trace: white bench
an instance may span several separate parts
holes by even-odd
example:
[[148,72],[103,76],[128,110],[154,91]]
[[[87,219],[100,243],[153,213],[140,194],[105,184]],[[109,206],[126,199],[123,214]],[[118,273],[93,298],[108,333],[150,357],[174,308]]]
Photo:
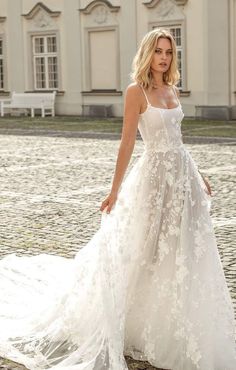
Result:
[[41,116],[44,117],[47,115],[55,116],[55,101],[56,91],[49,93],[19,93],[13,92],[11,99],[4,99],[0,101],[1,118],[3,117],[6,109],[31,109],[31,117],[34,117],[34,113],[35,109],[41,110]]

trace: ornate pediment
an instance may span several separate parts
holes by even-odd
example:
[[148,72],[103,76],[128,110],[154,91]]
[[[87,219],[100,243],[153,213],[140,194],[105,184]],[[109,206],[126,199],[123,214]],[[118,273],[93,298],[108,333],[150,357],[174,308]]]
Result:
[[[148,8],[152,8],[156,7],[156,5],[162,1],[160,0],[147,0],[143,1],[143,4],[147,6]],[[174,0],[172,1],[176,3],[176,4],[181,6],[186,5],[186,2],[187,4],[188,0]]]
[[39,2],[33,7],[29,13],[22,15],[27,19],[32,19],[36,17],[38,13],[47,14],[48,17],[57,17],[59,16],[61,12],[59,11],[53,11],[51,10],[41,2]]
[[52,11],[42,3],[40,2],[33,7],[29,13],[23,15],[27,20],[29,29],[34,30],[42,29],[46,29],[48,30],[57,27],[56,24],[57,19],[61,13],[60,11]]
[[120,10],[120,6],[116,6],[112,5],[110,1],[104,0],[94,0],[94,1],[87,3],[84,7],[79,9],[82,14],[81,14],[83,17],[87,27],[100,26],[108,25],[111,26],[117,25],[118,21],[117,20],[118,11]]
[[151,10],[150,14],[149,19],[151,22],[155,22],[178,21],[184,20],[184,14],[181,8],[177,5],[175,1],[171,0],[152,0],[151,2],[144,4]]
[[84,8],[80,8],[79,10],[85,14],[91,14],[95,8],[99,7],[101,9],[105,9],[105,8],[110,12],[118,12],[120,8],[120,6],[115,6],[111,4],[108,0],[95,0],[90,3]]

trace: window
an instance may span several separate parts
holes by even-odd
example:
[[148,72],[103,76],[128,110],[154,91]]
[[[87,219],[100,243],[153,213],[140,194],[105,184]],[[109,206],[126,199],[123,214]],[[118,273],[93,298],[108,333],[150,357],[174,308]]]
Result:
[[43,89],[47,90],[54,89],[58,89],[58,65],[57,44],[57,40],[55,35],[49,35],[45,36],[33,36],[33,55],[34,77],[34,88],[42,90]]
[[169,31],[175,39],[177,51],[177,59],[178,67],[180,74],[180,80],[178,84],[178,87],[182,90],[185,84],[184,81],[184,61],[183,42],[183,33],[182,26],[178,25],[173,25],[175,26],[162,26],[157,28],[160,28],[165,29]]
[[4,65],[3,52],[3,39],[0,38],[0,90],[3,90],[4,88],[4,67],[3,63]]
[[181,88],[183,87],[183,47],[182,32],[182,28],[177,26],[178,27],[170,27],[169,30],[174,38],[176,43],[177,53],[178,68],[180,73],[180,80],[178,84],[178,87]]

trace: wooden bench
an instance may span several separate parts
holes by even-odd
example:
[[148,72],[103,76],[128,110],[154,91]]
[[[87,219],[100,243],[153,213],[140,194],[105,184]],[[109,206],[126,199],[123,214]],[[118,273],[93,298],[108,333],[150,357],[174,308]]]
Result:
[[35,110],[41,110],[41,116],[44,117],[47,115],[55,116],[55,101],[56,91],[48,93],[19,93],[13,92],[11,99],[4,99],[0,101],[0,105],[1,117],[4,117],[5,109],[30,109],[31,113],[31,117],[34,117]]

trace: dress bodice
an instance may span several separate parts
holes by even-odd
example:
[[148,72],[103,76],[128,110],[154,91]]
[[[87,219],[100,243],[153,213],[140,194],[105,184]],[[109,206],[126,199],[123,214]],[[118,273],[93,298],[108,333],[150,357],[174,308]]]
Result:
[[[182,147],[183,145],[181,129],[181,123],[184,116],[181,106],[180,101],[177,107],[168,109],[155,107],[150,104],[147,99],[147,106],[146,111],[141,114],[139,119],[138,128],[145,145],[146,150],[149,149],[156,151],[167,151],[178,147]],[[146,99],[147,97],[145,93]]]

